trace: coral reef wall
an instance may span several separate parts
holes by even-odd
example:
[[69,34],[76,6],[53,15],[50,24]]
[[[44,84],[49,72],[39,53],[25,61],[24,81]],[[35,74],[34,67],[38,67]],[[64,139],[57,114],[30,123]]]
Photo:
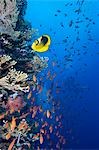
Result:
[[[0,47],[0,84],[1,82],[1,81],[6,82],[13,85],[17,83],[21,85],[19,82],[19,81],[23,83],[23,79],[22,79],[23,77],[26,82],[28,77],[28,81],[31,81],[30,74],[35,74],[40,71],[47,66],[44,59],[42,59],[36,54],[31,50],[31,46],[28,43],[28,41],[30,41],[32,37],[32,35],[36,33],[36,30],[32,29],[30,23],[26,22],[24,19],[23,15],[25,14],[26,2],[25,0],[1,0],[0,3]],[[9,77],[11,79],[12,75],[14,77],[12,78],[17,78],[18,76],[18,81],[15,82],[16,79],[13,81],[7,81]],[[5,84],[4,82],[4,84],[2,83],[3,89]],[[24,73],[22,72],[20,71],[24,71]],[[8,90],[10,89],[9,87]]]
[[[38,84],[36,77],[37,73],[41,71],[43,69],[47,67],[47,65],[46,58],[42,58],[32,51],[30,46],[28,42],[32,40],[32,35],[36,34],[37,30],[36,30],[32,28],[30,23],[24,20],[24,16],[27,3],[25,0],[0,0],[0,149],[3,149],[1,150],[16,148],[14,149],[25,147],[26,149],[26,146],[30,147],[29,141],[33,142],[38,139],[38,137],[34,139],[32,138],[34,134],[35,128],[33,125],[31,127],[29,124],[25,117],[26,116],[28,115],[28,107],[26,99],[27,99],[26,94],[30,91],[30,87],[31,87],[35,90],[37,88]],[[22,115],[26,115],[23,118]],[[25,118],[24,120],[21,119]]]

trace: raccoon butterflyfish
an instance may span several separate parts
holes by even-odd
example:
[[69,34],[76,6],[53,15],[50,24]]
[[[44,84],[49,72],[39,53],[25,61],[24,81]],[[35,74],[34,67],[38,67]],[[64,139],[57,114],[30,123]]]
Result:
[[50,45],[51,41],[50,37],[47,35],[42,35],[42,36],[33,42],[32,46],[31,46],[34,51],[40,52],[44,52],[48,50]]

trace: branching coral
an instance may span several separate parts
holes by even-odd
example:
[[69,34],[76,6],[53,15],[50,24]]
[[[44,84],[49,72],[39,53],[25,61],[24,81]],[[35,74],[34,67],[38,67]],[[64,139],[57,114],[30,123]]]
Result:
[[5,33],[9,35],[10,35],[10,36],[15,38],[18,34],[19,33],[15,31],[16,24],[18,17],[19,12],[16,6],[16,0],[1,0],[0,3],[0,32],[4,34]]
[[16,71],[16,69],[13,69],[9,70],[8,74],[4,77],[0,79],[0,86],[1,86],[5,89],[12,90],[13,92],[18,91],[24,91],[25,92],[29,90],[29,87],[27,86],[22,86],[24,85],[27,78],[28,77],[27,74],[19,71]]
[[16,64],[17,62],[13,60],[12,59],[10,56],[6,55],[2,55],[0,58],[0,79],[3,75],[4,71],[10,68]]
[[[31,74],[39,72],[44,68],[47,66],[47,58],[40,58],[40,57],[35,55],[34,57],[33,55],[33,60],[24,59],[25,63],[26,61],[25,68],[27,72],[27,73],[25,73],[22,71],[17,71],[14,67],[16,64],[17,66],[17,62],[13,60],[12,59],[10,56],[6,55],[2,55],[2,57],[0,57],[0,89],[1,89],[3,93],[1,93],[0,98],[4,96],[6,92],[7,91],[5,90],[14,92],[19,91],[28,92],[29,90],[29,86],[28,86],[29,84],[34,86],[35,87],[37,85],[36,82],[34,82],[31,75],[27,75],[28,72],[30,74]],[[22,68],[16,67],[20,69]],[[18,63],[20,62],[20,59],[19,61]],[[22,62],[22,59],[21,61]]]
[[25,46],[26,48],[26,42],[30,40],[33,34],[37,32],[37,30],[32,29],[30,23],[24,20],[23,16],[25,11],[26,5],[26,1],[24,0],[1,0],[0,3],[0,39],[1,47],[7,52],[9,51],[7,50],[8,48],[11,52],[13,48],[15,49],[19,47],[21,47],[20,49]]
[[[14,145],[15,149],[17,147],[22,147],[24,145],[28,145],[30,148],[30,142],[35,141],[39,139],[39,136],[37,139],[36,137],[34,141],[33,137],[34,135],[32,132],[33,126],[30,126],[25,119],[22,119],[17,125],[17,118],[12,117],[12,121],[11,122],[5,121],[3,126],[1,126],[2,131],[1,136],[3,139],[7,140],[14,139],[15,137],[16,141],[16,144]],[[5,131],[6,129],[6,133]]]
[[12,60],[11,59],[11,57],[6,55],[2,55],[4,56],[0,57],[0,66],[8,61]]
[[[18,71],[14,68],[10,68],[13,67],[16,63],[16,61],[12,61],[11,57],[6,55],[2,55],[4,56],[0,57],[0,68],[1,72],[0,70],[1,73],[0,78],[1,76],[0,81],[0,87],[2,87],[2,89],[5,89],[13,91],[13,92],[17,91],[21,91],[28,92],[26,91],[30,89],[29,88],[26,84],[26,79],[27,81],[28,76],[27,74],[22,72],[23,71]],[[5,71],[5,69],[7,73],[5,73],[5,76],[3,76]]]

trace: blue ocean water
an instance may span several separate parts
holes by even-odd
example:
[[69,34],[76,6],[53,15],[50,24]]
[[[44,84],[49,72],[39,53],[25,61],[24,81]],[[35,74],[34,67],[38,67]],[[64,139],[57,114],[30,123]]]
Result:
[[[56,101],[60,101],[60,109],[58,113],[63,115],[62,119],[63,127],[61,131],[65,137],[67,141],[63,148],[66,149],[70,148],[73,149],[99,149],[99,4],[98,0],[52,0],[27,0],[27,11],[25,17],[32,25],[33,28],[38,29],[38,34],[33,40],[44,34],[48,34],[51,38],[51,43],[50,47],[48,51],[44,53],[40,53],[39,55],[49,57],[49,61],[48,66],[45,70],[38,75],[38,76],[43,78],[43,91],[39,97],[39,103],[46,109],[50,107],[50,103],[49,105],[43,102],[43,100],[46,100],[46,90],[51,89],[52,96]],[[51,80],[44,78],[49,70],[52,75],[54,74],[57,76]],[[55,91],[58,90],[58,92]]]

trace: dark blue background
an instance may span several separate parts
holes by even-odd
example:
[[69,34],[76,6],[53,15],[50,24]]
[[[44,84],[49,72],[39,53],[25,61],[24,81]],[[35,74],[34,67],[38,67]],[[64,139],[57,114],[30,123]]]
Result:
[[[50,49],[46,52],[39,55],[49,57],[49,65],[47,69],[52,71],[52,73],[56,73],[57,75],[54,81],[49,81],[45,80],[44,86],[46,91],[53,83],[52,92],[53,96],[56,100],[60,98],[61,104],[61,110],[60,110],[64,117],[63,118],[64,127],[62,132],[63,132],[65,136],[68,140],[68,142],[65,148],[98,148],[99,150],[99,4],[98,0],[88,0],[84,1],[83,5],[81,6],[81,1],[77,5],[77,0],[28,0],[27,12],[25,18],[32,24],[33,28],[37,28],[39,33],[36,38],[37,38],[43,34],[49,34],[51,38],[51,44]],[[56,95],[54,86],[57,81],[61,88],[60,93]],[[77,25],[80,27],[75,29],[76,22],[78,18],[83,21]],[[57,61],[58,66],[52,67],[51,64],[53,61]],[[81,7],[81,12],[78,14],[74,11]],[[72,61],[67,61],[69,60],[64,59],[64,56],[70,57]],[[78,30],[79,32],[79,41],[76,41]],[[71,20],[74,22],[70,28],[69,26]],[[66,43],[64,43],[64,39],[68,39]],[[70,134],[68,132],[71,128],[72,130]],[[45,71],[39,75],[44,75]],[[41,96],[45,97],[44,92]],[[62,12],[57,12],[58,9]],[[67,15],[65,18],[65,13]],[[44,107],[49,107],[48,105]],[[73,45],[73,49],[71,48]],[[88,17],[89,19],[85,18]],[[90,33],[87,32],[90,31]]]

